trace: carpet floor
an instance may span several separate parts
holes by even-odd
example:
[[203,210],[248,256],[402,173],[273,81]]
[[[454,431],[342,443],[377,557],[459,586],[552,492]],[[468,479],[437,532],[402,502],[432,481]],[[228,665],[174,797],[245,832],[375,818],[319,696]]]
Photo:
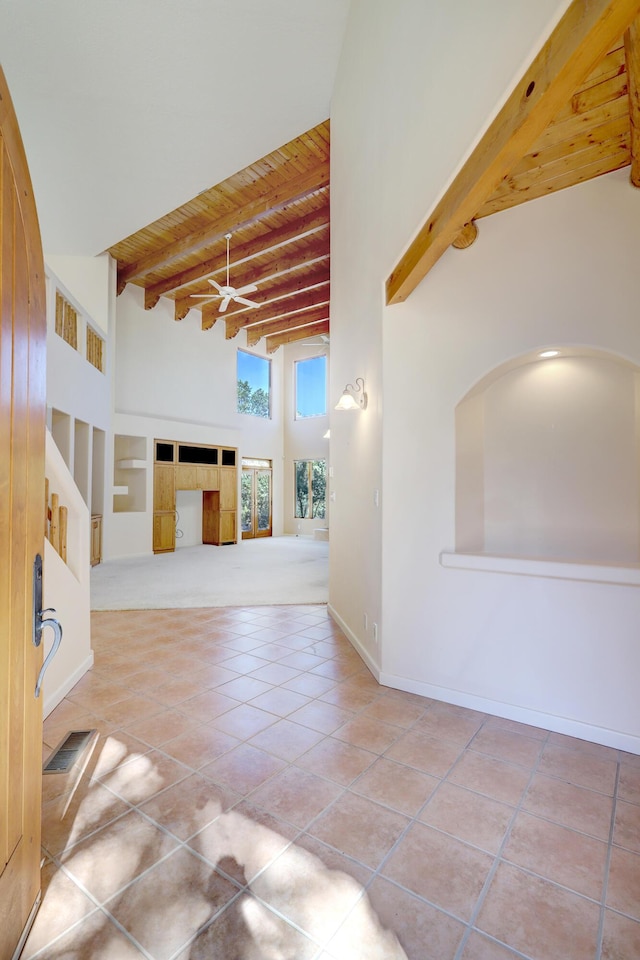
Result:
[[221,547],[198,545],[178,549],[173,553],[109,560],[94,567],[91,573],[91,608],[95,610],[152,609],[314,603],[326,603],[328,599],[328,565],[329,543],[304,537],[285,536],[248,540]]

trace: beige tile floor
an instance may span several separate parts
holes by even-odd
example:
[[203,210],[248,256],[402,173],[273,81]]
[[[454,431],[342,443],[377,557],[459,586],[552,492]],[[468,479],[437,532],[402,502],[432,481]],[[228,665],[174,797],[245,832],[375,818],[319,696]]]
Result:
[[95,665],[45,722],[45,757],[69,729],[95,728],[100,734],[82,772],[43,778],[43,904],[22,956],[71,960],[397,960],[633,960],[640,957],[640,757],[378,686],[321,605],[100,613],[93,614]]

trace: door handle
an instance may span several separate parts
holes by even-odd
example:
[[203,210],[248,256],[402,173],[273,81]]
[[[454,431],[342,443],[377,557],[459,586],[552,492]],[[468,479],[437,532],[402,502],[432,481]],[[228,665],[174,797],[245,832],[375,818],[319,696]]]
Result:
[[44,675],[59,648],[62,638],[62,627],[57,619],[43,615],[57,612],[52,608],[42,610],[42,558],[38,553],[34,561],[33,578],[33,606],[32,639],[35,647],[39,647],[42,642],[42,634],[45,627],[50,627],[54,632],[54,638],[52,646],[43,663],[38,676],[35,688],[35,698],[39,697]]
[[[35,689],[35,697],[38,698],[39,696],[44,675],[51,661],[57,652],[62,639],[62,628],[58,620],[53,618],[48,618],[41,621],[40,633],[47,626],[51,627],[54,632],[54,639],[53,644],[43,663],[39,673]],[[55,609],[50,611],[55,613]]]

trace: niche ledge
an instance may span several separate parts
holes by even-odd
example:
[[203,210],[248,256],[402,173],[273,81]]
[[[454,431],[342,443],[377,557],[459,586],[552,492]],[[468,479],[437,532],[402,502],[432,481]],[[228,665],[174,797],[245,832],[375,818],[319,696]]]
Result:
[[439,561],[444,568],[460,569],[548,578],[632,586],[640,586],[640,565],[582,563],[479,554],[441,552]]

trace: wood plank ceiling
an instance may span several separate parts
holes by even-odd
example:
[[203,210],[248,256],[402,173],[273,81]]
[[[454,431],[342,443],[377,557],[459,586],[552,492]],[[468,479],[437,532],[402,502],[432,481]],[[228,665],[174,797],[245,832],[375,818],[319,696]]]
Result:
[[[228,340],[246,329],[247,344],[252,347],[264,337],[269,354],[284,344],[329,333],[330,245],[329,184],[329,121],[325,121],[108,249],[118,265],[118,294],[130,282],[145,289],[145,309],[154,309],[162,296],[174,300],[175,321],[183,320],[191,308],[202,311],[202,330],[208,330],[220,319],[224,320]],[[237,289],[247,284],[257,284],[258,290],[245,295],[259,306],[248,307],[233,301],[220,313],[221,298],[201,299],[192,296],[217,293],[208,278],[223,286],[227,281],[227,234],[230,234],[229,283]]]
[[640,0],[574,0],[510,97],[386,281],[387,305],[405,300],[448,247],[466,248],[474,242],[478,231],[476,220],[630,165],[630,184],[640,188]]

